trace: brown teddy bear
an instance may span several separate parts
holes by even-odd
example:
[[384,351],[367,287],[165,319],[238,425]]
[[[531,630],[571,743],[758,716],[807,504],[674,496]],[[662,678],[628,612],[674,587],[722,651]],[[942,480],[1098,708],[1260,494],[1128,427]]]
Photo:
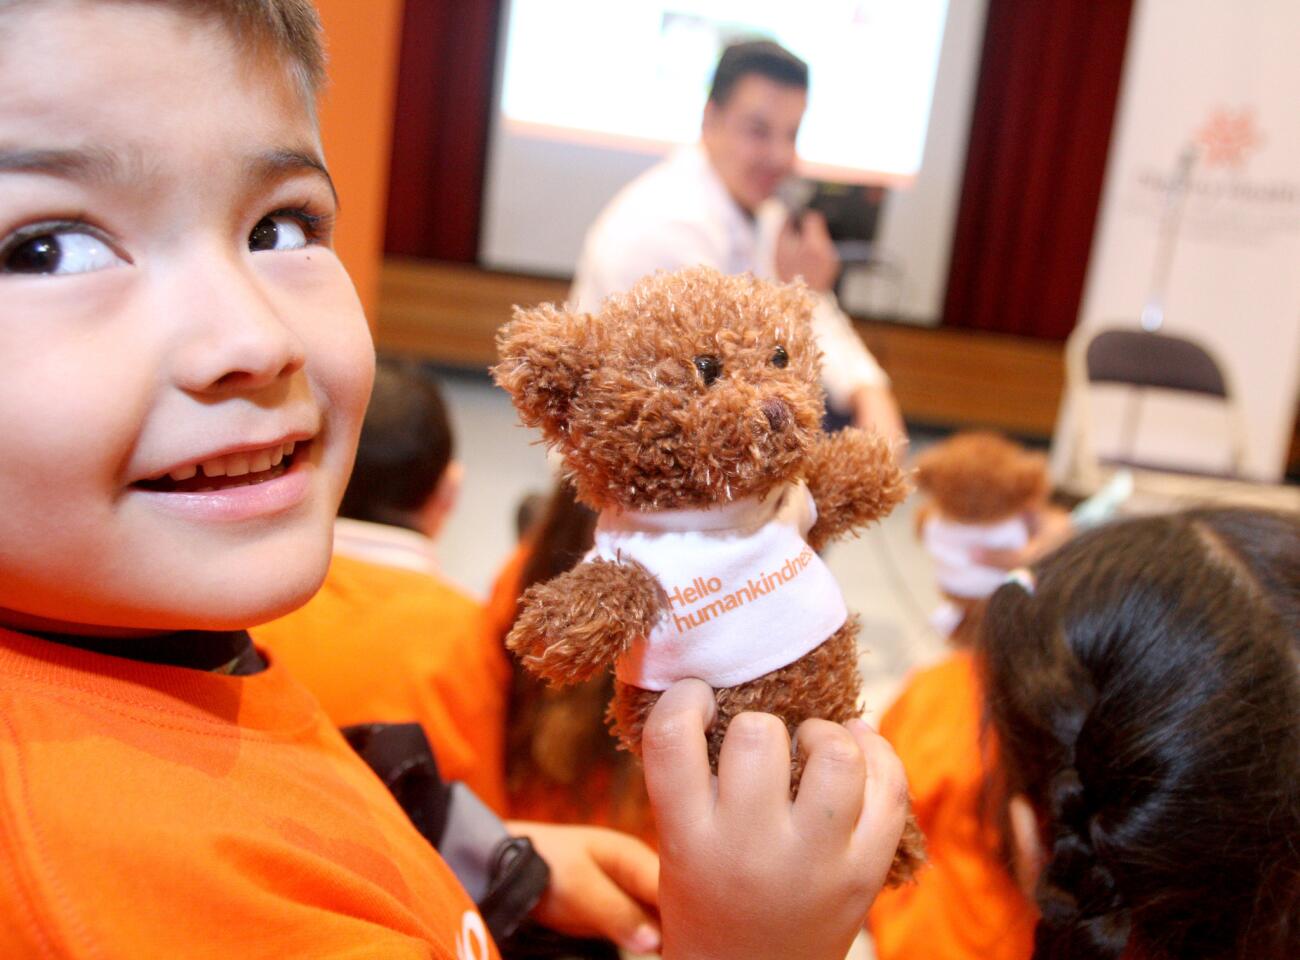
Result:
[[[496,381],[510,393],[525,425],[537,427],[563,458],[580,500],[600,512],[593,551],[577,568],[527,591],[507,643],[530,670],[557,684],[578,683],[616,665],[616,693],[607,716],[625,747],[637,753],[644,721],[662,691],[678,679],[698,676],[716,689],[717,717],[709,742],[713,765],[730,718],[755,709],[779,715],[792,731],[808,717],[842,722],[859,715],[856,625],[818,551],[828,542],[886,516],[907,494],[907,482],[885,439],[854,428],[829,436],[821,431],[824,404],[810,320],[813,300],[801,286],[780,286],[703,267],[645,278],[624,295],[609,298],[596,316],[547,305],[517,312],[497,336],[501,362],[492,370]],[[912,827],[904,838],[891,879],[905,879],[920,861],[920,836]]]
[[935,626],[958,646],[969,646],[978,630],[982,600],[992,594],[1008,577],[1004,565],[988,562],[992,555],[1014,556],[1026,548],[1044,520],[1050,486],[1046,458],[994,432],[973,431],[960,433],[928,449],[916,459],[916,485],[927,498],[917,513],[917,534],[934,561],[939,588],[949,603],[932,618]]

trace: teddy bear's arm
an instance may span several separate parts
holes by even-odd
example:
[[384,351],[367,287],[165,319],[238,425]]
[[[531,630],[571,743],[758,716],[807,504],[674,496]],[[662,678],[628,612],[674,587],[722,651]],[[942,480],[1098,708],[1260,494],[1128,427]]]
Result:
[[830,541],[888,515],[908,494],[908,483],[891,450],[889,442],[880,435],[856,428],[849,428],[821,438],[811,451],[807,464],[806,481],[817,507],[817,520],[807,536],[808,543],[817,551]]
[[635,640],[647,635],[668,604],[659,583],[644,567],[634,561],[615,562],[598,559],[586,562],[557,577],[529,588],[520,600],[520,613],[506,642],[528,670],[561,686],[584,681],[607,669]]

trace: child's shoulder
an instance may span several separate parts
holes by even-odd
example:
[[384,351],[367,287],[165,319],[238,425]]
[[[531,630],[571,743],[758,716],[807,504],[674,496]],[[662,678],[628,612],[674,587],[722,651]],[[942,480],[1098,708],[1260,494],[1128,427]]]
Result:
[[401,568],[337,554],[333,558],[321,592],[369,605],[376,602],[414,607],[436,608],[443,613],[470,616],[482,610],[483,604],[448,579],[432,572]]
[[25,926],[0,925],[0,955],[157,955],[162,930],[191,957],[230,956],[253,931],[269,954],[329,956],[345,948],[386,956],[412,956],[412,943],[444,945],[439,957],[451,957],[465,917],[478,915],[448,870],[420,838],[390,796],[332,728],[312,698],[276,667],[248,677],[230,677],[91,654],[0,631],[0,849],[0,916],[25,918]]

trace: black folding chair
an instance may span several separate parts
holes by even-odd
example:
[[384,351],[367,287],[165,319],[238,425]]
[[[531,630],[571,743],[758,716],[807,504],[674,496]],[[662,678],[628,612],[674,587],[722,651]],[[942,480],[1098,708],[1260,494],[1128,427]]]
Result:
[[[1099,484],[1100,460],[1095,449],[1087,388],[1097,384],[1111,384],[1129,388],[1115,457],[1107,457],[1107,463],[1144,469],[1171,469],[1144,457],[1138,447],[1138,430],[1144,400],[1153,389],[1219,400],[1224,406],[1229,422],[1230,467],[1226,477],[1240,477],[1244,458],[1244,432],[1240,409],[1225,370],[1206,347],[1186,337],[1116,327],[1073,337],[1067,353],[1067,389],[1074,395],[1073,428],[1068,439],[1075,474],[1087,487]],[[1189,472],[1185,467],[1177,467],[1178,472]]]

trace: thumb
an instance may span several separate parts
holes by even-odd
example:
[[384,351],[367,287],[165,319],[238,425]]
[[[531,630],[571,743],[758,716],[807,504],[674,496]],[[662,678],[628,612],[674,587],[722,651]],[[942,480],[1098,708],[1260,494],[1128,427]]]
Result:
[[809,210],[804,213],[801,223],[801,232],[810,239],[825,240],[830,241],[829,229],[825,217],[819,210]]
[[601,831],[589,849],[595,862],[616,886],[641,903],[655,908],[658,903],[658,885],[659,857],[647,844],[636,838],[616,831]]
[[586,922],[579,922],[577,917],[570,916],[564,921],[547,923],[545,897],[537,914],[538,919],[560,931],[580,936],[595,933],[634,953],[653,953],[659,949],[661,936],[658,924],[646,909],[603,872],[598,870],[583,884],[581,910]]

